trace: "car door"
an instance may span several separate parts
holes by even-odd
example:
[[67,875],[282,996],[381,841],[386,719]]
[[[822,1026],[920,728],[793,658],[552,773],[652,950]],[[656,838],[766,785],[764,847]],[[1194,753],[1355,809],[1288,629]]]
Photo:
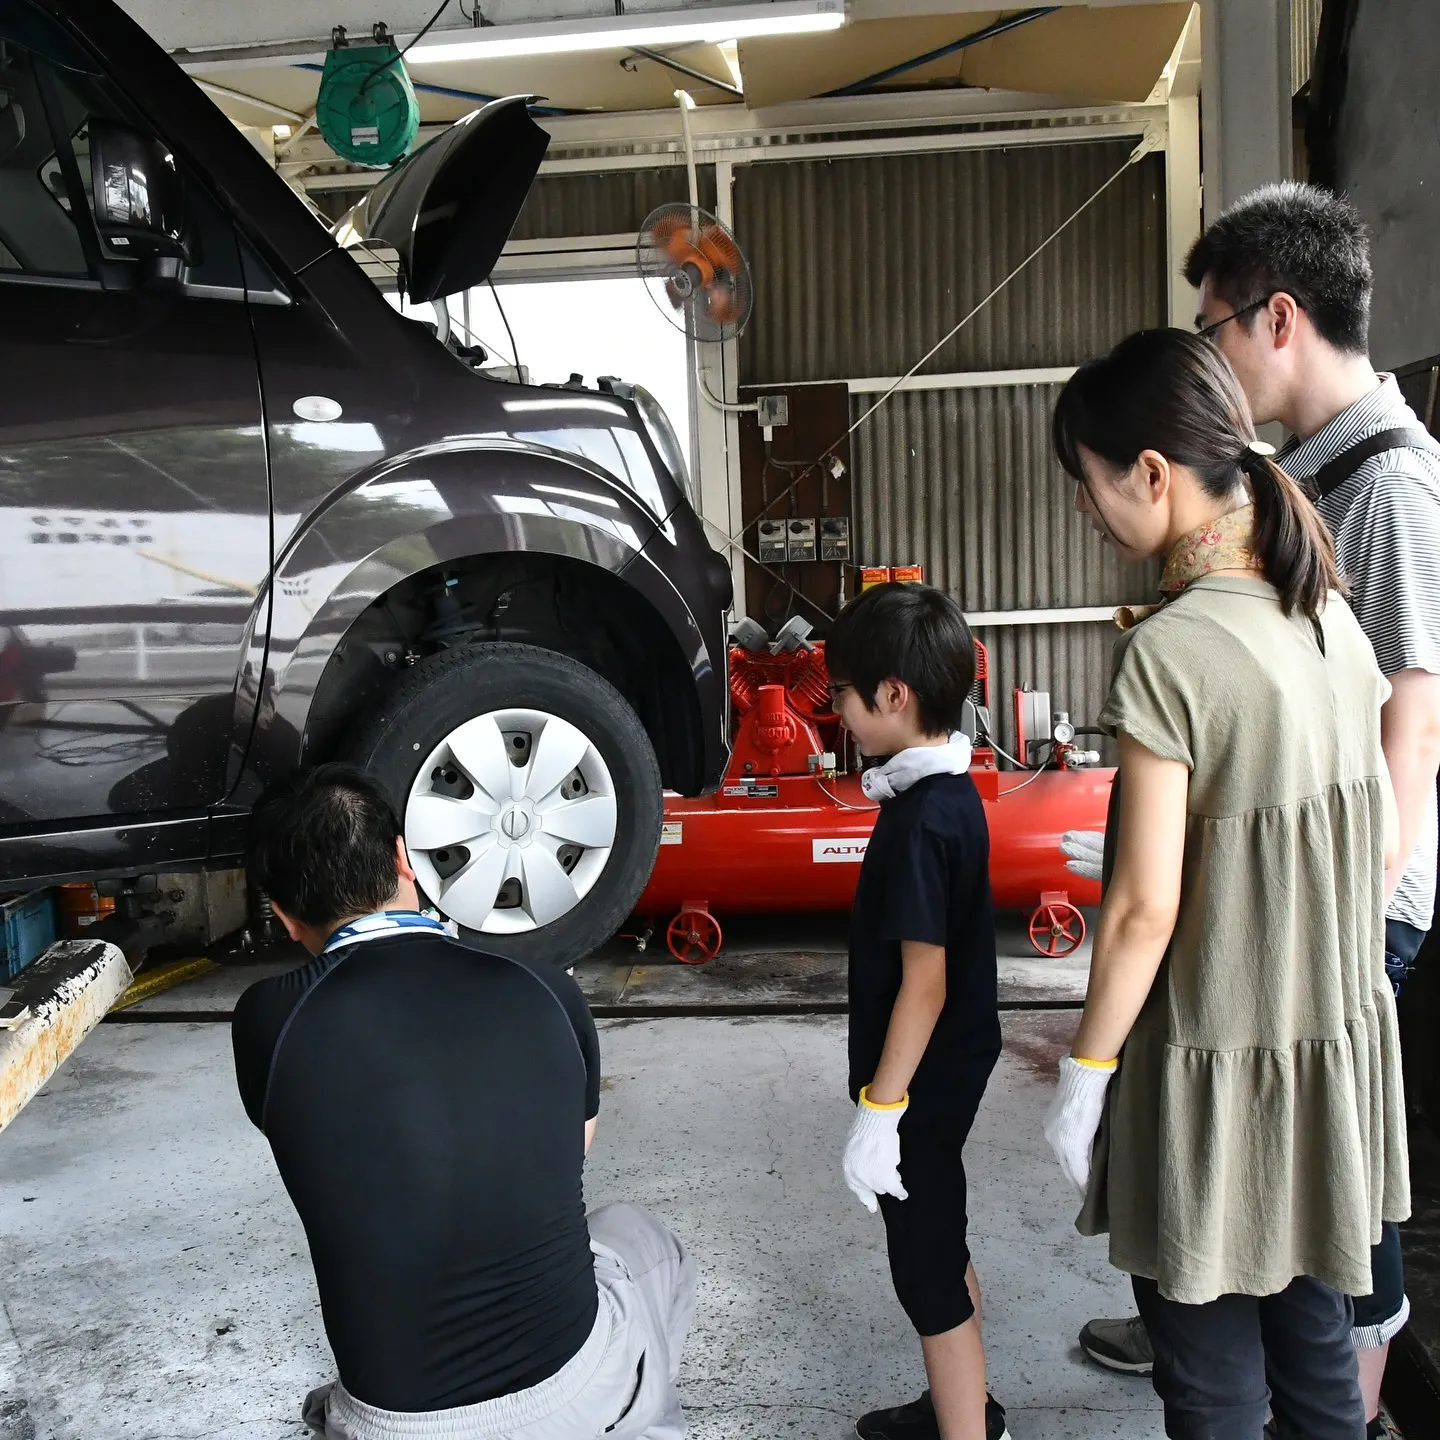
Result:
[[[184,177],[186,228],[195,235],[192,263],[160,265],[123,240],[105,240],[94,222],[89,137],[94,122],[136,126],[123,100],[93,63],[36,22],[24,3],[13,10],[26,29],[0,15],[0,826],[63,825],[114,816],[159,817],[203,809],[223,796],[230,741],[246,731],[236,681],[245,646],[264,620],[271,549],[268,480],[258,375],[238,234],[196,177]],[[0,856],[0,875],[18,867]]]

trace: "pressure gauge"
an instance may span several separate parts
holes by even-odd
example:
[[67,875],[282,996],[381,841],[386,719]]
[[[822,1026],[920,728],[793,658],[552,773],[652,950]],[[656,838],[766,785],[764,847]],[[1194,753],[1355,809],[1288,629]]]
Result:
[[1066,714],[1062,713],[1056,716],[1052,732],[1054,740],[1059,744],[1068,745],[1075,739],[1075,727],[1070,723]]

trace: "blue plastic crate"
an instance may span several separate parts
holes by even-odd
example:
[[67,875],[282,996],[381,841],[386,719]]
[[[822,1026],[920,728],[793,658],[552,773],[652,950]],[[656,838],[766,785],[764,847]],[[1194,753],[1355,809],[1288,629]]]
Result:
[[0,904],[0,936],[3,940],[3,949],[0,953],[0,978],[11,979],[47,950],[57,940],[57,923],[54,891],[48,889],[22,895]]

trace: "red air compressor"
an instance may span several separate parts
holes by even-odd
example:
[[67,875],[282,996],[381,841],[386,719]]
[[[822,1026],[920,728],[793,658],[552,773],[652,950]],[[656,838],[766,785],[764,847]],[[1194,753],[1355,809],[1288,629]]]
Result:
[[[736,729],[732,758],[719,793],[695,799],[666,795],[661,845],[653,874],[635,909],[653,929],[668,916],[667,941],[672,955],[687,963],[702,963],[717,955],[724,938],[717,914],[849,910],[877,808],[863,793],[859,775],[836,763],[848,741],[831,709],[823,643],[788,645],[784,633],[777,645],[732,644],[729,654],[730,689]],[[1086,926],[1077,906],[1099,904],[1099,885],[1068,872],[1058,845],[1065,830],[1103,830],[1114,770],[1077,767],[1079,754],[1068,742],[1055,743],[1056,769],[1000,771],[984,733],[980,733],[970,770],[985,806],[990,835],[990,877],[996,908],[1030,910],[1029,935],[1038,954],[1068,955],[1083,941]],[[977,677],[972,703],[983,715],[989,711],[988,656],[977,641]]]

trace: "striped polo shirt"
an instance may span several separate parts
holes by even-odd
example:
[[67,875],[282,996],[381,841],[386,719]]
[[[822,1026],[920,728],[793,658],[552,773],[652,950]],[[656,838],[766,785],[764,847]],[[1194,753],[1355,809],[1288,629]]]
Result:
[[[1381,671],[1388,676],[1412,668],[1440,675],[1440,457],[1413,448],[1385,451],[1364,462],[1352,477],[1321,500],[1317,507],[1335,537],[1337,560],[1350,586],[1349,602],[1373,647]],[[1402,426],[1424,427],[1402,396],[1393,375],[1381,375],[1379,384],[1306,441],[1289,444],[1278,458],[1289,475],[1303,482],[1355,443],[1381,431]],[[1416,846],[1388,910],[1388,916],[1428,931],[1434,915],[1437,859],[1437,813],[1433,794]]]

